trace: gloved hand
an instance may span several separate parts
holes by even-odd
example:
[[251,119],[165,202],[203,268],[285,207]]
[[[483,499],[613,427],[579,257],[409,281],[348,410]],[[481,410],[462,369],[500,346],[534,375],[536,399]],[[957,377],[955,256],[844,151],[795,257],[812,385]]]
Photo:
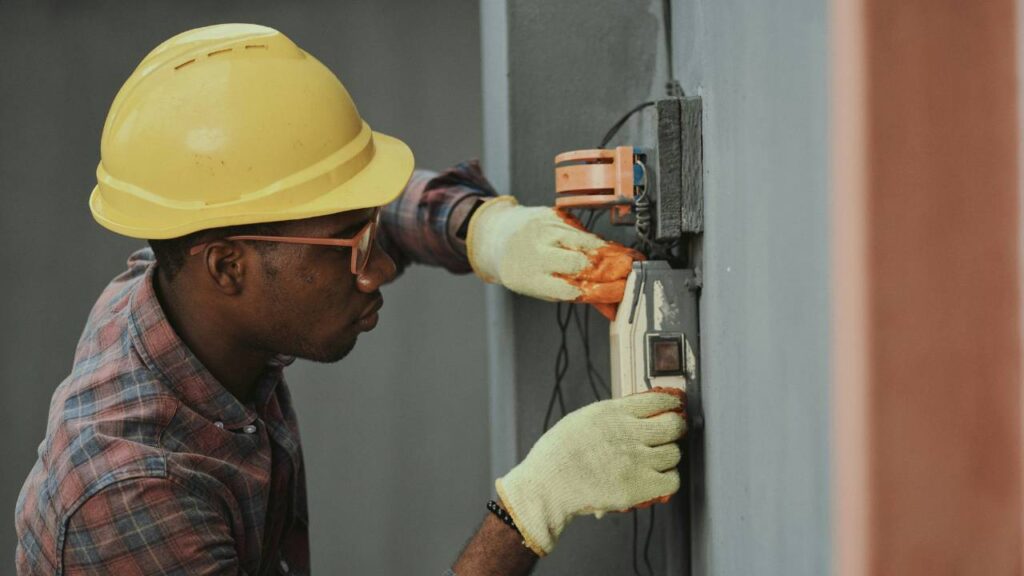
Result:
[[640,253],[619,244],[604,240],[589,232],[571,215],[549,207],[521,207],[512,196],[500,196],[486,202],[477,209],[470,221],[467,238],[467,251],[470,263],[476,274],[487,282],[498,283],[518,293],[549,301],[583,302],[604,305],[598,307],[607,316],[623,298],[625,282],[634,260],[644,259]]
[[585,514],[601,516],[607,511],[621,511],[665,500],[678,490],[680,481],[676,467],[680,459],[680,449],[675,443],[685,432],[681,398],[660,392],[649,392],[592,404],[567,415],[537,441],[524,461],[496,482],[498,496],[521,532],[527,545],[540,557],[550,553],[563,529],[573,517]]

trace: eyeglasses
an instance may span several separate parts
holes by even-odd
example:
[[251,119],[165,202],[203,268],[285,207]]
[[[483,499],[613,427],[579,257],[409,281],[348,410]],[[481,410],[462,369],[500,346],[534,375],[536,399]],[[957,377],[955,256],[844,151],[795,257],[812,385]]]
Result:
[[[375,208],[369,220],[363,228],[351,238],[341,239],[329,238],[274,236],[240,235],[226,237],[225,240],[260,241],[294,244],[340,247],[347,247],[352,249],[351,260],[351,270],[353,274],[361,274],[365,269],[372,255],[374,245],[381,212],[380,208]],[[190,255],[196,255],[202,252],[210,242],[194,245],[190,250]]]

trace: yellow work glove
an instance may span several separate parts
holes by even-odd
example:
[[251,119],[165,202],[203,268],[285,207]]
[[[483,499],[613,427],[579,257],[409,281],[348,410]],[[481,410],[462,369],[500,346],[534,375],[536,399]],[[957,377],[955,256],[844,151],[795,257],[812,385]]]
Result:
[[571,215],[549,207],[522,207],[512,196],[500,196],[486,202],[477,209],[470,221],[466,243],[469,261],[475,273],[487,282],[498,283],[515,292],[548,301],[586,302],[596,304],[616,304],[622,300],[626,280],[634,260],[644,259],[640,253],[619,244],[604,240],[589,232]]
[[599,517],[610,511],[621,511],[667,499],[678,490],[680,481],[676,467],[680,459],[680,449],[675,443],[685,432],[681,398],[658,392],[649,392],[592,404],[567,415],[537,441],[524,461],[496,482],[498,496],[518,527],[527,545],[540,557],[551,552],[560,534],[571,519],[578,515],[593,514]]

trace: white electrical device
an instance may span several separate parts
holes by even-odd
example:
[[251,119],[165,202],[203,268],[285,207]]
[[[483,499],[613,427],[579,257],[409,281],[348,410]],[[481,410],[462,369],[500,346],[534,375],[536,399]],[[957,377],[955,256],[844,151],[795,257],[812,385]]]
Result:
[[610,330],[612,397],[621,397],[658,387],[677,388],[687,393],[688,404],[697,391],[698,367],[697,281],[694,271],[689,269],[673,269],[664,261],[635,262],[627,281],[624,296]]

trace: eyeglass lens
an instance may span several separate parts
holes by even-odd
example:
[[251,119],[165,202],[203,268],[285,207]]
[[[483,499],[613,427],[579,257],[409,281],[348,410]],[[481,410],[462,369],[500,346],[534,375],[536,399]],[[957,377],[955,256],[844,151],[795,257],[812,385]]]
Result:
[[359,237],[359,242],[355,248],[356,256],[356,268],[357,272],[362,272],[365,268],[371,255],[378,223],[379,223],[378,212],[372,221],[369,229]]

